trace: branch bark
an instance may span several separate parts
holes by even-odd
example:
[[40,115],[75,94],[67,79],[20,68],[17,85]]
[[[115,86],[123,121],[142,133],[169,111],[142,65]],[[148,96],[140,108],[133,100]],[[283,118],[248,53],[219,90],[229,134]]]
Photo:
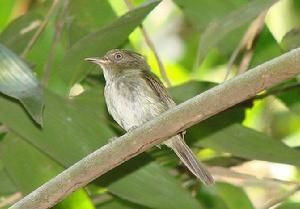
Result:
[[295,76],[300,73],[300,49],[296,49],[257,67],[224,83],[209,90],[171,109],[153,120],[134,130],[116,139],[112,142],[102,147],[81,160],[34,191],[12,206],[11,209],[44,209],[52,207],[66,196],[77,189],[84,186],[93,180],[126,161],[143,152],[153,146],[159,144],[168,138],[188,128],[193,125],[210,117],[234,105],[250,98],[254,96],[258,93],[272,86]]

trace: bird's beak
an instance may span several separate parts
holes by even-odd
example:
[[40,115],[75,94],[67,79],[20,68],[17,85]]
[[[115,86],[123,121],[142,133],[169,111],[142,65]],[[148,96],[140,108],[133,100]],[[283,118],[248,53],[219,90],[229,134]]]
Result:
[[85,60],[96,64],[103,65],[107,64],[109,63],[109,59],[106,58],[108,57],[103,56],[105,57],[95,57],[85,58]]

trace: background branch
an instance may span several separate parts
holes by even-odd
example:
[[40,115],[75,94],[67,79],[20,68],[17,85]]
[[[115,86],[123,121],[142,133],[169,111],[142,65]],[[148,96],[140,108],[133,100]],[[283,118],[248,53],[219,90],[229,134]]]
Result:
[[265,10],[254,20],[248,28],[240,42],[238,46],[234,51],[229,60],[227,67],[225,76],[224,81],[227,80],[230,74],[231,69],[239,54],[245,51],[245,53],[242,59],[237,73],[235,74],[240,74],[246,71],[247,70],[249,65],[252,58],[253,53],[255,45],[255,43],[258,37],[262,30],[263,30],[265,17],[268,11],[269,10]]
[[300,73],[300,49],[296,49],[244,73],[213,88],[173,108],[138,128],[116,139],[112,142],[102,147],[81,160],[60,174],[37,189],[12,206],[11,209],[43,209],[50,208],[69,194],[79,188],[84,186],[93,180],[119,165],[150,148],[155,145],[195,124],[208,118],[234,105],[250,98],[254,96],[258,93],[272,86],[295,76]]
[[30,41],[28,43],[26,47],[22,53],[21,55],[22,59],[23,57],[24,59],[27,54],[32,48],[34,44],[35,44],[39,37],[42,33],[46,27],[49,21],[49,19],[55,10],[59,2],[59,0],[53,0],[53,2],[46,15],[44,20],[42,22],[37,30],[34,34]]
[[62,31],[65,24],[65,20],[64,19],[66,15],[66,10],[69,3],[69,0],[64,0],[66,1],[62,2],[61,10],[56,18],[55,25],[55,31],[51,45],[49,51],[47,61],[44,67],[43,74],[43,83],[46,87],[48,84],[48,82],[50,75],[52,67],[52,64],[54,60],[55,55],[55,51],[57,47],[59,40],[61,37]]
[[[165,69],[163,64],[153,43],[148,35],[148,34],[143,25],[141,25],[139,26],[146,43],[148,46],[152,51],[154,55],[158,65],[160,73],[162,77],[162,78],[165,82],[167,87],[170,87],[171,85],[171,83],[168,77]],[[132,10],[134,7],[131,1],[129,0],[124,0],[129,10]]]
[[292,189],[290,191],[286,192],[280,196],[274,198],[268,201],[265,205],[260,208],[261,209],[269,209],[279,204],[290,197],[291,196],[293,195],[300,190],[300,184],[297,185]]

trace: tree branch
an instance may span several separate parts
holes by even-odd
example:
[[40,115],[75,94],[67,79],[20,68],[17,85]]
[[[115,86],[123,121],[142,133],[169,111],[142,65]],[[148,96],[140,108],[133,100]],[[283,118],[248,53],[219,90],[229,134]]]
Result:
[[234,105],[250,98],[254,96],[261,91],[290,78],[300,73],[300,49],[296,49],[285,54],[221,84],[175,107],[164,113],[140,127],[116,139],[112,142],[102,147],[81,160],[28,195],[11,207],[11,209],[44,209],[52,207],[66,196],[77,189],[84,186],[105,173],[153,146],[161,143],[166,139],[188,128],[193,125],[210,117]]

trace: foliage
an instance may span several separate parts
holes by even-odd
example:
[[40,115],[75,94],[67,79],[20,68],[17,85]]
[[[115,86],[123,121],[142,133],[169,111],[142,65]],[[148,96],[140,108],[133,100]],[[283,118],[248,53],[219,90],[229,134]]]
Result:
[[[177,85],[170,87],[170,92],[176,102],[180,103],[222,82],[227,71],[226,67],[231,55],[238,46],[254,19],[270,7],[262,28],[253,39],[248,40],[248,45],[240,50],[230,73],[231,78],[246,60],[249,53],[251,54],[247,69],[255,66],[299,46],[300,4],[295,0],[280,0],[278,4],[271,0],[228,0],[224,1],[212,0],[134,1],[136,8],[128,12],[124,1],[102,0],[92,0],[85,2],[78,0],[0,1],[0,162],[0,202],[18,192],[25,195],[93,151],[106,144],[108,139],[123,133],[107,113],[103,95],[104,81],[99,68],[84,61],[85,57],[102,55],[108,50],[114,48],[130,48],[145,54],[152,69],[159,75],[153,53],[144,43],[142,33],[137,29],[143,22],[162,59],[172,83]],[[84,189],[78,190],[55,207],[60,208],[95,208],[99,209],[120,208],[150,208],[177,209],[185,208],[244,209],[251,209],[257,204],[255,198],[249,198],[250,190],[258,187],[264,190],[267,197],[270,182],[280,191],[286,191],[285,184],[270,180],[254,178],[256,182],[239,182],[240,178],[223,178],[232,173],[230,167],[235,166],[240,172],[242,166],[257,160],[262,161],[266,164],[278,163],[291,165],[296,172],[288,178],[299,178],[298,172],[300,153],[297,148],[300,144],[300,108],[299,79],[295,78],[268,91],[251,100],[239,104],[187,130],[186,140],[204,162],[211,166],[224,167],[228,174],[214,173],[217,178],[216,185],[204,189],[178,162],[177,158],[166,148],[159,149],[155,148],[127,162],[94,181]],[[292,198],[278,208],[299,208],[299,202]],[[282,21],[276,25],[272,19],[276,17]],[[284,31],[277,31],[284,24]],[[262,177],[257,172],[251,175]],[[45,22],[45,28],[39,31]],[[287,17],[283,17],[287,13],[291,14]],[[29,47],[31,40],[33,45]]]

